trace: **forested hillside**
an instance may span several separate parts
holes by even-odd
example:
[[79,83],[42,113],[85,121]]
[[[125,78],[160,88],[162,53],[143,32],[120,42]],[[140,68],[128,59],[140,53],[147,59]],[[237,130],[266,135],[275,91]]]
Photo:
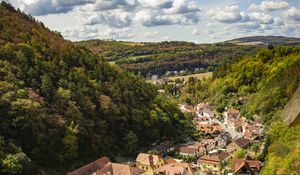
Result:
[[279,36],[250,36],[252,37],[247,37],[239,38],[223,42],[226,43],[231,43],[241,45],[266,45],[271,44],[276,46],[281,45],[281,46],[284,45],[288,46],[289,45],[295,45],[295,46],[300,44],[300,38],[291,37]]
[[0,174],[64,174],[68,171],[85,164],[103,155],[113,158],[119,156],[130,156],[137,150],[142,149],[160,138],[176,138],[179,142],[185,134],[191,131],[190,123],[175,105],[159,97],[156,88],[133,75],[110,65],[105,61],[84,48],[74,45],[70,42],[66,41],[57,33],[52,32],[33,18],[15,10],[12,6],[3,2],[0,6]]
[[181,98],[196,102],[201,101],[207,101],[214,105],[219,112],[223,111],[225,107],[234,107],[241,110],[242,115],[250,119],[256,114],[262,117],[265,124],[267,133],[266,140],[266,148],[262,155],[257,158],[266,161],[261,174],[295,174],[299,173],[300,165],[300,134],[300,125],[288,126],[281,121],[280,114],[282,110],[300,84],[300,47],[286,47],[282,46],[277,48],[264,49],[258,52],[255,57],[248,57],[243,59],[232,65],[225,67],[216,70],[214,80],[210,79],[199,81],[189,81],[189,84],[185,87],[184,92]]
[[145,77],[153,74],[162,75],[169,71],[178,71],[185,70],[193,72],[196,69],[200,69],[204,72],[214,70],[214,68],[226,62],[232,62],[235,58],[240,58],[246,55],[251,55],[256,53],[262,46],[240,46],[232,44],[198,44],[186,42],[173,41],[171,42],[147,43],[134,43],[115,41],[89,40],[91,41],[83,41],[76,44],[84,46],[100,56],[110,61],[112,61],[124,68],[134,73]]

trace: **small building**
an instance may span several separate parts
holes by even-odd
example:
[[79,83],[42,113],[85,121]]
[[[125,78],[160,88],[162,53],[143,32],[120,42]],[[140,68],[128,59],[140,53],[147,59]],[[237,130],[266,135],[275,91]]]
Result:
[[261,162],[257,160],[252,160],[248,155],[246,158],[242,159],[233,159],[232,164],[232,170],[234,175],[258,175],[260,170],[261,170],[262,164]]
[[244,138],[240,138],[232,142],[228,145],[226,149],[229,154],[232,154],[239,150],[244,149],[245,149],[250,146],[250,141]]
[[194,111],[194,107],[191,105],[184,104],[180,104],[179,107],[180,111],[184,113],[193,113]]
[[136,167],[140,169],[145,171],[145,175],[153,175],[154,171],[155,170],[165,165],[164,159],[161,157],[157,155],[148,154],[144,153],[141,153],[137,156],[135,166]]
[[132,166],[123,164],[115,163],[108,163],[105,167],[97,171],[95,175],[145,175],[145,171]]
[[198,131],[199,131],[209,134],[218,134],[222,132],[223,130],[223,128],[217,123],[209,123],[207,124],[197,123],[196,127]]
[[184,157],[197,157],[199,154],[199,146],[194,145],[190,145],[188,146],[180,147],[179,150],[179,155],[180,155]]
[[229,143],[230,138],[230,134],[228,133],[221,133],[219,136],[215,137],[217,148],[226,148],[228,141]]
[[201,142],[201,144],[205,147],[206,151],[210,151],[215,149],[217,146],[216,140],[214,139],[202,139]]
[[240,117],[240,111],[236,109],[228,109],[227,112],[227,116],[225,117],[232,117],[236,118]]
[[222,168],[222,163],[217,155],[204,155],[198,159],[197,164],[200,166],[201,172],[208,174],[221,174]]
[[110,159],[106,157],[103,157],[95,161],[81,167],[71,172],[67,173],[67,175],[91,175],[95,173],[99,170],[103,169],[108,163],[111,163]]
[[175,149],[175,147],[172,141],[168,140],[165,141],[160,143],[152,148],[152,150],[156,151],[159,154],[163,156],[167,153],[171,151],[174,151]]
[[67,175],[145,175],[145,171],[139,169],[133,166],[129,165],[116,163],[112,163],[107,157],[103,157],[99,159],[86,165],[71,172],[67,173]]
[[187,163],[183,163],[178,162],[174,163],[171,163],[163,166],[156,170],[155,169],[155,174],[158,175],[191,175],[193,174],[189,164]]

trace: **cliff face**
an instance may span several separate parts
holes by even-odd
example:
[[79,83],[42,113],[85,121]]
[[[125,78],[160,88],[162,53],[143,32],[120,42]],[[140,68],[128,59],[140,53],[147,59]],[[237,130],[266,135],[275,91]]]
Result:
[[284,122],[285,122],[289,125],[293,125],[298,124],[300,123],[300,85],[297,90],[296,90],[294,94],[288,103],[285,107],[281,115],[282,118]]

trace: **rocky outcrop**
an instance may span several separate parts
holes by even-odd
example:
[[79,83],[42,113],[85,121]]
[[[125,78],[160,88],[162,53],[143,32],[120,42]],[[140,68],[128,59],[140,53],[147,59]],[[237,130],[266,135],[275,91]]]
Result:
[[300,86],[299,86],[288,103],[285,107],[281,115],[283,121],[289,125],[299,124],[300,122]]

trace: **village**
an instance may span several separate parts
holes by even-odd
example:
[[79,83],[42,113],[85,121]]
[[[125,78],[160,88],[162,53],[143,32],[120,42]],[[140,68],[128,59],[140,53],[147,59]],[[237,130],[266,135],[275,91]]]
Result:
[[259,116],[255,115],[252,120],[248,120],[241,115],[239,110],[231,108],[225,110],[222,114],[218,114],[213,107],[205,103],[200,103],[195,106],[184,104],[179,104],[179,108],[182,112],[193,116],[193,122],[194,126],[199,133],[199,140],[177,145],[174,144],[172,140],[166,140],[162,142],[153,144],[148,152],[138,154],[134,162],[126,163],[112,163],[109,158],[103,157],[66,175],[145,175],[200,175],[204,174],[249,175],[254,175],[258,174],[264,164],[255,158],[262,153],[264,146],[264,127]]

